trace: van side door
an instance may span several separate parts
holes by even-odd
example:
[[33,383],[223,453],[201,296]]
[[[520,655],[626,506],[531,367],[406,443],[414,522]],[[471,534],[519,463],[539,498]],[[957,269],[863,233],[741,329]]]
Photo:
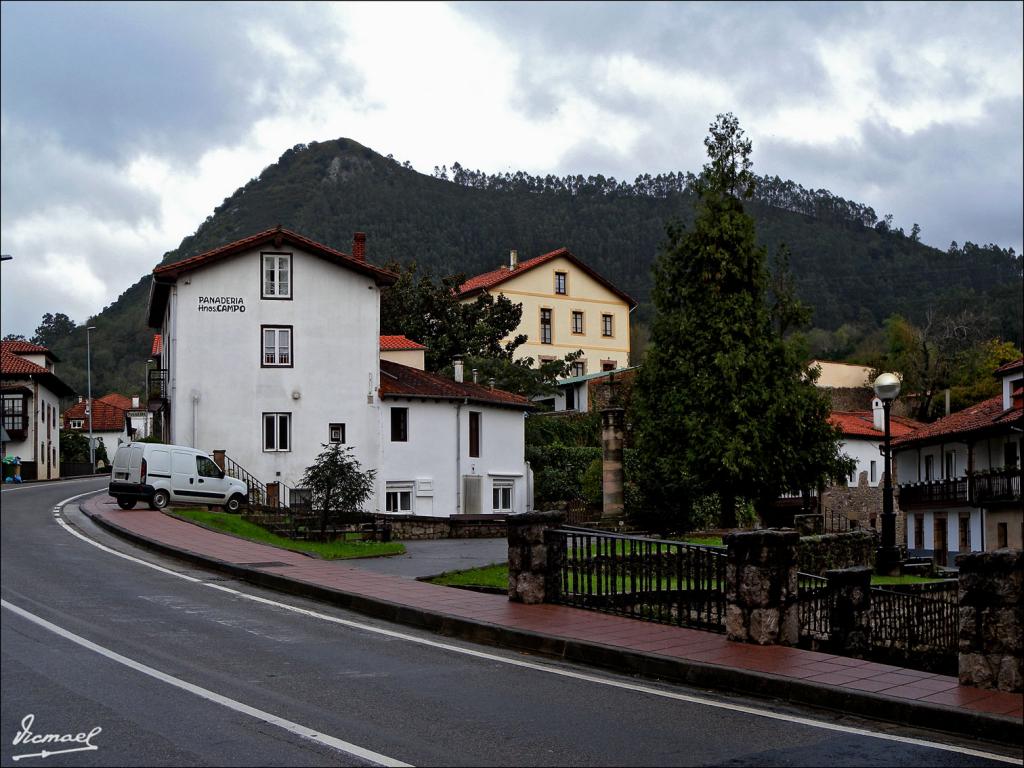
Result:
[[182,502],[193,501],[197,498],[195,454],[186,451],[172,450],[171,465],[171,492],[172,500]]

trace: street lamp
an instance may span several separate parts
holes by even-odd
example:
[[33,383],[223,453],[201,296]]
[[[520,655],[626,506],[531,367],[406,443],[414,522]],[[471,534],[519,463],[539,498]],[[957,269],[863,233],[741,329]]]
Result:
[[891,373],[883,373],[874,381],[874,393],[882,401],[884,416],[884,436],[883,504],[881,545],[877,554],[876,569],[879,574],[892,575],[899,568],[900,551],[896,544],[896,525],[892,484],[891,479],[891,436],[890,427],[892,402],[899,394],[901,385],[898,377]]
[[94,326],[86,326],[87,340],[87,401],[88,405],[89,437],[90,472],[95,472],[95,450],[93,434],[93,402],[91,394],[91,348],[90,331],[97,328]]

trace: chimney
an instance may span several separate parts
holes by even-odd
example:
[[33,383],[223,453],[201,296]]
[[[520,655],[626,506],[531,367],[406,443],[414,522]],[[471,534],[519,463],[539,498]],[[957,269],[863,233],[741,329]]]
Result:
[[462,383],[464,379],[464,364],[461,355],[456,355],[453,360],[454,376],[454,380],[457,382]]
[[83,396],[79,395],[78,398],[77,402],[80,404],[82,403],[84,399]]
[[873,428],[879,431],[884,431],[884,410],[882,402],[880,398],[875,397],[872,401],[873,421]]
[[945,391],[945,416],[949,416],[951,412],[951,391],[948,387]]
[[133,396],[132,399],[132,408],[135,409],[139,409],[140,407],[140,398],[137,396]]
[[352,255],[355,260],[365,262],[366,258],[365,252],[366,234],[362,232],[355,232],[353,238],[353,244]]
[[490,377],[488,381],[489,387],[492,391],[495,387],[496,380],[494,377]]
[[472,380],[474,384],[478,384],[478,369],[473,367],[472,372]]
[[514,250],[510,250],[509,261],[509,271],[513,271],[517,268],[518,264],[518,259],[517,250],[513,249]]

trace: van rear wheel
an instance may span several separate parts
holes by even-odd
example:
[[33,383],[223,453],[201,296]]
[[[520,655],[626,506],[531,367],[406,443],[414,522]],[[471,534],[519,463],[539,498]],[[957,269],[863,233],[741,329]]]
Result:
[[133,509],[136,505],[136,499],[121,497],[116,498],[118,506],[122,509],[127,510]]
[[165,508],[169,502],[169,494],[164,490],[156,490],[154,493],[150,503],[151,508],[158,510]]

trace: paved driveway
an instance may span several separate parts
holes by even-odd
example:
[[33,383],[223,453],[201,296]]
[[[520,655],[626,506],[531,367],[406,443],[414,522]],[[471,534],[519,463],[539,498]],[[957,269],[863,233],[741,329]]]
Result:
[[506,538],[489,538],[485,539],[449,539],[405,541],[406,554],[399,556],[372,558],[346,561],[352,565],[376,572],[412,578],[437,575],[448,571],[463,570],[508,561],[508,544]]

